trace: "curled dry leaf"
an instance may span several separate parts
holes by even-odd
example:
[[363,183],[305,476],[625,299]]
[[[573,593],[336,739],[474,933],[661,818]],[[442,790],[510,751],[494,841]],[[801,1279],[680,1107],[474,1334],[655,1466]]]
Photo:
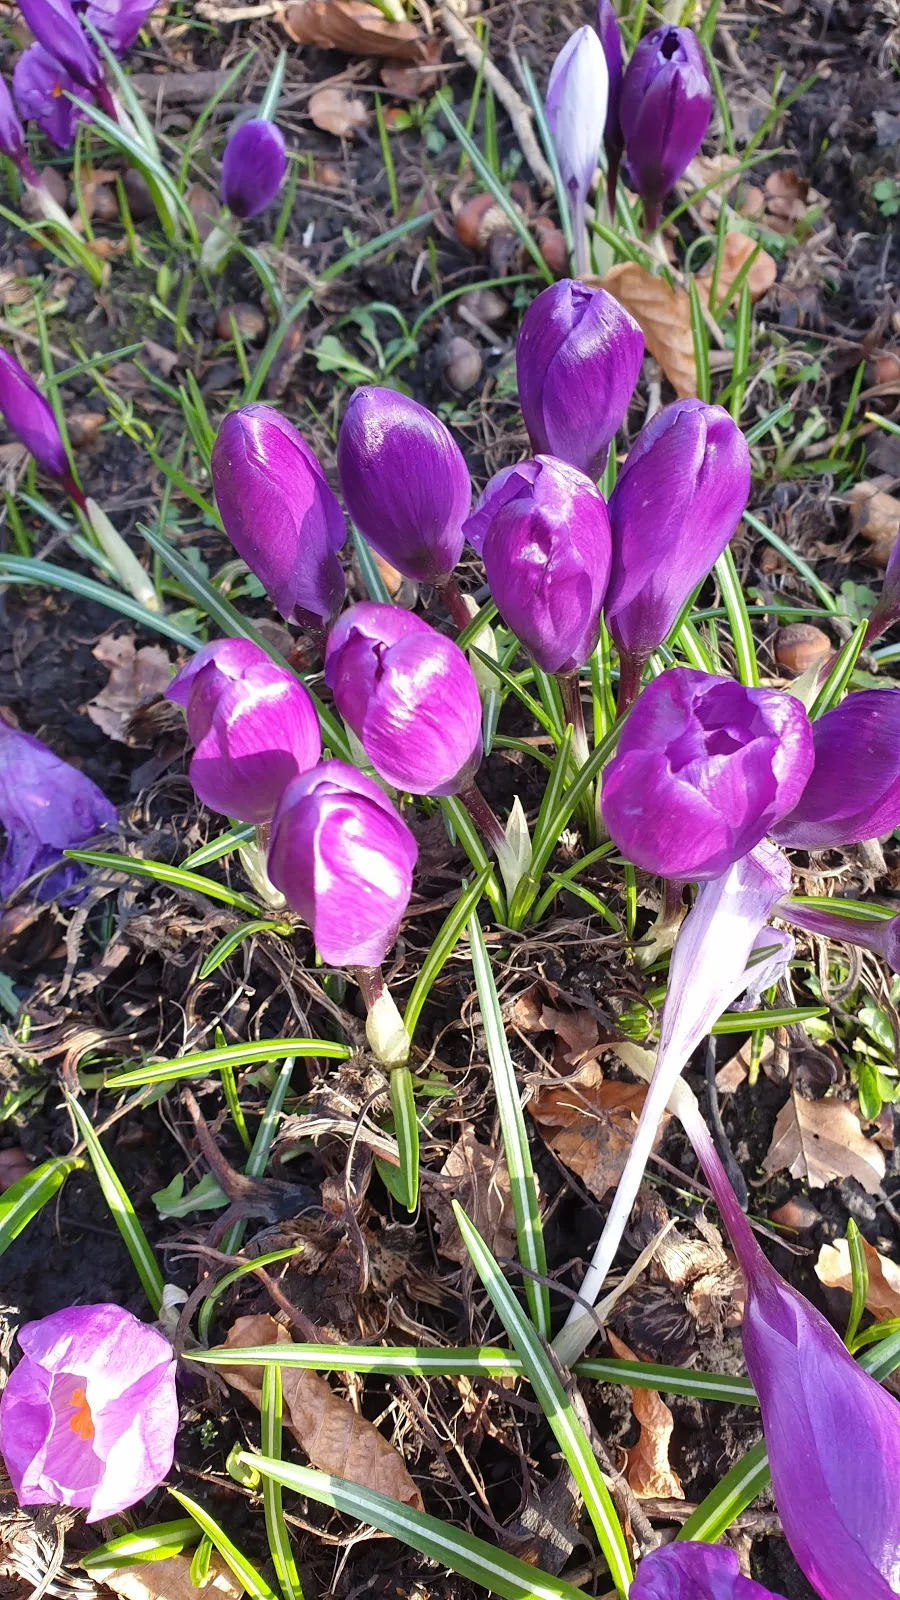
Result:
[[[399,1454],[372,1423],[357,1414],[350,1404],[334,1394],[325,1378],[316,1372],[287,1368],[282,1370],[283,1405],[287,1424],[314,1468],[374,1490],[422,1511],[422,1499]],[[225,1343],[230,1347],[252,1347],[291,1342],[287,1331],[267,1315],[239,1317],[229,1330]],[[218,1368],[225,1379],[259,1408],[261,1400],[262,1367]]]
[[586,1010],[565,1012],[544,1004],[541,1011],[540,1026],[555,1035],[553,1066],[564,1075],[580,1063],[582,1058],[596,1049],[599,1039],[599,1029],[596,1019]]
[[884,567],[896,541],[900,524],[900,500],[872,481],[856,483],[846,494],[845,501],[850,506],[850,524],[852,533],[866,539],[872,547],[867,556],[875,566]]
[[448,1155],[440,1173],[449,1181],[445,1190],[435,1188],[425,1192],[425,1203],[433,1219],[439,1240],[439,1250],[442,1256],[462,1264],[469,1260],[468,1254],[452,1213],[450,1199],[456,1199],[476,1226],[495,1257],[506,1259],[516,1256],[516,1240],[508,1171],[502,1154],[478,1142],[468,1124]]
[[[563,1081],[543,1085],[527,1107],[545,1141],[567,1168],[581,1178],[592,1194],[601,1199],[619,1181],[631,1146],[637,1121],[646,1096],[646,1085],[617,1080],[603,1081],[600,1067],[593,1061]],[[668,1113],[660,1127],[655,1144],[661,1141],[668,1119]]]
[[[861,1236],[860,1240],[868,1271],[868,1282],[866,1308],[879,1322],[900,1318],[900,1266],[882,1255]],[[839,1288],[852,1293],[852,1276],[848,1243],[846,1239],[839,1239],[833,1244],[822,1245],[815,1270],[821,1282],[828,1288]]]
[[792,168],[784,168],[770,173],[764,183],[766,223],[776,232],[783,234],[791,233],[811,209],[826,206],[829,202]]
[[357,96],[353,96],[346,88],[338,85],[319,89],[311,95],[308,106],[310,118],[316,127],[339,137],[353,137],[357,129],[364,127],[368,123],[370,113],[364,101]]
[[[727,298],[729,291],[750,257],[757,253],[747,276],[750,298],[754,302],[762,298],[775,283],[777,276],[777,265],[773,257],[762,248],[757,249],[757,243],[752,237],[739,231],[730,231],[724,235],[715,302],[720,305]],[[696,280],[698,290],[708,306],[714,257]]]
[[600,284],[628,310],[641,327],[647,348],[657,361],[680,398],[697,396],[697,378],[688,294],[680,288],[672,289],[662,278],[654,276],[636,262],[624,262],[612,267]]
[[198,1595],[213,1596],[217,1600],[238,1600],[245,1592],[244,1587],[214,1551],[210,1560],[209,1579],[201,1592],[193,1585],[190,1577],[191,1561],[189,1556],[179,1555],[163,1560],[118,1569],[104,1575],[103,1585],[125,1600],[198,1600]]
[[377,7],[362,0],[301,0],[287,6],[279,15],[279,20],[291,39],[302,45],[313,45],[326,49],[337,49],[353,55],[382,56],[398,60],[419,62],[428,60],[427,41],[413,23],[390,20]]
[[[627,1451],[626,1479],[636,1498],[684,1499],[684,1492],[679,1478],[669,1463],[669,1449],[674,1426],[673,1414],[656,1391],[635,1388],[631,1390],[633,1412],[640,1429],[638,1443]],[[635,1353],[608,1328],[607,1337],[615,1355],[621,1359],[636,1360]]]
[[105,635],[93,650],[94,658],[110,669],[109,681],[86,707],[89,718],[110,737],[122,743],[135,743],[134,734],[126,731],[134,712],[142,703],[165,692],[171,680],[171,665],[166,651],[161,646],[144,646],[136,650],[133,635]]
[[848,1102],[828,1099],[809,1101],[793,1092],[778,1115],[769,1150],[762,1164],[764,1172],[771,1174],[787,1168],[793,1177],[806,1179],[811,1187],[820,1188],[835,1179],[853,1177],[870,1193],[878,1193],[885,1175],[885,1157],[878,1145],[865,1137],[858,1117]]

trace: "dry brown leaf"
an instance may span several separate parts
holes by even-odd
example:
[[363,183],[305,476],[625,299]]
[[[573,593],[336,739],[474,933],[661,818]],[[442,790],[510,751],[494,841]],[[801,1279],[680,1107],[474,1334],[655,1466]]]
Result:
[[452,1213],[451,1198],[457,1200],[475,1225],[496,1257],[507,1258],[516,1256],[516,1240],[508,1171],[502,1155],[477,1141],[471,1128],[468,1124],[448,1155],[442,1170],[442,1176],[454,1180],[445,1193],[438,1189],[426,1191],[425,1202],[433,1218],[442,1256],[462,1264],[470,1259]]
[[[748,1077],[751,1062],[753,1040],[749,1038],[741,1047],[716,1073],[716,1086],[720,1093],[734,1093]],[[759,1064],[765,1068],[774,1054],[774,1042],[770,1032],[765,1032]]]
[[[657,1392],[634,1387],[631,1391],[633,1412],[640,1429],[638,1443],[627,1451],[626,1478],[636,1498],[684,1499],[684,1492],[679,1478],[669,1463],[669,1449],[674,1426],[673,1414]],[[617,1357],[637,1361],[635,1354],[608,1328],[607,1337]]]
[[[603,1081],[599,1065],[590,1063],[564,1081],[543,1085],[526,1107],[537,1124],[544,1140],[568,1169],[583,1179],[590,1192],[600,1199],[619,1181],[633,1140],[634,1131],[647,1091],[646,1086],[619,1080]],[[661,1140],[668,1118],[667,1114],[660,1127],[655,1144]]]
[[[865,1308],[880,1322],[900,1317],[900,1266],[882,1255],[861,1236],[860,1241],[868,1270],[868,1285]],[[838,1239],[835,1243],[822,1246],[815,1268],[817,1276],[826,1287],[843,1289],[852,1294],[852,1276],[847,1239]]]
[[792,168],[774,170],[765,180],[765,216],[767,224],[776,232],[786,234],[793,231],[798,224],[804,220],[808,211],[816,207],[827,206],[828,201]]
[[214,1551],[210,1560],[209,1579],[203,1590],[198,1590],[190,1581],[191,1558],[180,1554],[167,1559],[115,1570],[104,1576],[103,1585],[125,1600],[197,1600],[200,1595],[215,1596],[217,1600],[238,1600],[244,1593],[244,1587]]
[[556,1040],[552,1064],[563,1073],[573,1066],[578,1065],[581,1058],[594,1050],[599,1042],[599,1029],[596,1019],[586,1010],[563,1012],[546,1005],[541,1008],[540,1026],[554,1033]]
[[[718,304],[725,298],[747,261],[757,250],[757,241],[742,232],[730,231],[724,235],[716,294]],[[751,299],[754,303],[765,295],[777,280],[777,265],[773,257],[760,247],[746,279]],[[706,270],[696,278],[697,288],[704,302],[708,305],[713,269],[713,259]]]
[[885,1174],[885,1156],[875,1142],[866,1138],[856,1114],[848,1102],[828,1099],[813,1101],[804,1099],[794,1092],[779,1113],[768,1152],[762,1164],[764,1172],[771,1174],[787,1168],[792,1176],[807,1179],[811,1187],[823,1187],[834,1179],[853,1177],[870,1193],[878,1193]]
[[441,73],[438,67],[442,51],[442,39],[435,34],[424,41],[421,63],[410,64],[397,60],[387,60],[380,69],[379,75],[388,93],[410,97],[420,95],[431,89],[440,81]]
[[[422,1511],[422,1497],[409,1475],[399,1453],[370,1421],[358,1415],[349,1403],[334,1394],[325,1378],[316,1372],[282,1368],[283,1403],[288,1425],[313,1467],[379,1492]],[[228,1331],[225,1346],[241,1348],[291,1342],[287,1331],[267,1315],[239,1317]],[[262,1367],[218,1368],[227,1381],[259,1408],[261,1399]]]
[[133,737],[126,734],[127,725],[138,706],[154,696],[163,694],[171,681],[171,665],[166,651],[161,646],[144,646],[136,650],[133,635],[104,635],[92,652],[95,658],[110,669],[109,681],[86,707],[89,718],[110,737],[122,743],[134,743]]
[[310,118],[316,127],[337,137],[353,137],[354,133],[368,123],[370,114],[365,102],[360,98],[352,95],[345,87],[339,85],[317,89],[312,95],[308,104]]
[[654,277],[636,262],[624,262],[612,267],[601,283],[631,314],[641,327],[647,348],[657,361],[680,399],[697,395],[697,376],[691,327],[690,302],[687,293],[680,288],[672,289],[661,277]]
[[850,509],[850,524],[852,533],[864,537],[873,546],[868,556],[876,566],[885,566],[896,541],[900,524],[900,500],[873,482],[859,482],[849,490],[844,498]]
[[406,61],[427,61],[427,41],[414,24],[388,19],[377,7],[362,0],[301,0],[287,6],[278,18],[292,40],[300,44],[313,45],[326,49],[339,49],[349,54],[380,56]]

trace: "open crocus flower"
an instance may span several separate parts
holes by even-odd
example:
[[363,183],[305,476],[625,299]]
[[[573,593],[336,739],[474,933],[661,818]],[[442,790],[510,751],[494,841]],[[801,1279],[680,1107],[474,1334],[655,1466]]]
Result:
[[167,691],[167,697],[185,708],[188,728],[195,749],[190,768],[191,783],[199,799],[211,808],[242,821],[259,825],[269,822],[287,782],[314,766],[322,751],[319,724],[312,701],[300,680],[271,660],[265,652],[247,639],[228,639],[205,646],[178,673]]
[[587,270],[588,260],[585,244],[585,206],[596,168],[607,121],[609,74],[603,46],[595,29],[586,25],[576,30],[562,48],[551,69],[545,103],[546,119],[552,135],[561,177],[569,199],[575,243],[576,270],[580,277]]
[[809,780],[793,809],[772,829],[773,835],[785,847],[813,850],[831,849],[886,835],[900,824],[900,689],[876,689],[852,694],[813,723],[815,761]]
[[163,1482],[171,1466],[178,1421],[174,1358],[170,1342],[126,1311],[109,1303],[68,1308],[21,1327],[18,1336],[23,1356],[10,1375],[0,1401],[0,1449],[20,1505],[62,1504],[86,1509],[88,1523],[113,1516],[131,1506]]
[[542,291],[531,303],[522,321],[516,344],[516,366],[519,400],[534,454],[556,456],[595,480],[605,467],[609,446],[626,414],[643,359],[644,342],[640,327],[608,292],[566,279]]
[[798,804],[813,765],[813,731],[801,702],[778,691],[746,688],[732,680],[678,667],[661,675],[645,689],[625,722],[616,752],[603,774],[602,816],[612,839],[623,854],[637,866],[668,879],[715,879],[770,832],[781,838],[777,823]]
[[329,635],[325,659],[325,677],[341,715],[354,732],[377,772],[394,787],[413,794],[452,795],[469,784],[481,758],[481,706],[477,683],[465,655],[456,644],[410,613],[392,605],[363,603],[346,610]]
[[417,848],[413,835],[378,785],[364,774],[334,759],[289,782],[274,815],[267,866],[270,878],[289,903],[309,924],[322,959],[332,965],[377,968],[394,942],[410,896]]
[[640,1562],[629,1592],[629,1600],[782,1600],[773,1592],[741,1574],[737,1556],[733,1550],[697,1542],[677,1540],[645,1555]]
[[282,617],[318,633],[327,628],[340,611],[346,586],[338,553],[347,536],[343,514],[314,453],[283,415],[266,405],[251,404],[227,415],[219,429],[210,461],[215,498],[227,534],[237,552],[263,584]]
[[625,73],[620,101],[620,114],[628,172],[643,201],[647,225],[651,230],[659,227],[661,203],[699,150],[708,127],[712,108],[712,91],[702,47],[689,28],[663,25],[638,42]]
[[23,120],[35,122],[50,141],[60,149],[68,149],[74,141],[76,126],[79,121],[87,121],[85,115],[67,96],[75,94],[82,100],[93,102],[94,96],[80,85],[42,44],[34,43],[18,57],[13,72],[13,89],[18,110]]
[[[6,847],[0,859],[0,903],[29,877],[56,862],[63,862],[63,851],[81,845],[118,819],[114,806],[88,777],[55,755],[43,742],[9,725],[0,716],[0,823],[6,835]],[[69,862],[43,880],[36,893],[46,900],[63,894],[83,875],[79,863]]]
[[349,515],[374,550],[408,579],[440,586],[449,579],[459,560],[463,543],[462,525],[471,505],[471,483],[463,455],[445,425],[426,408],[396,391],[367,386],[354,391],[339,432],[337,461],[340,484]]
[[105,80],[101,58],[79,20],[69,0],[19,0],[19,9],[37,41],[70,75],[83,98],[81,91],[87,90],[114,119],[116,114]]
[[221,177],[221,196],[223,203],[234,216],[243,220],[255,216],[269,206],[276,197],[283,181],[287,164],[285,141],[282,132],[270,119],[254,118],[238,125],[229,137],[223,157]]

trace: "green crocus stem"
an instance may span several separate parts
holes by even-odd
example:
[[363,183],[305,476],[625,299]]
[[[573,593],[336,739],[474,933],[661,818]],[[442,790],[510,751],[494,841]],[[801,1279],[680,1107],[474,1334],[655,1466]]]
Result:
[[440,598],[460,632],[467,628],[472,619],[471,613],[454,577],[450,575],[435,586]]
[[271,823],[263,823],[256,826],[254,843],[240,846],[238,853],[245,872],[253,887],[262,900],[274,911],[283,911],[287,904],[285,897],[272,883],[268,876],[266,865],[271,832]]
[[381,967],[357,967],[354,973],[367,1010],[366,1036],[373,1053],[382,1064],[390,1069],[404,1066],[408,1059],[411,1046],[410,1037],[397,1007],[385,984]]
[[571,200],[571,211],[573,235],[575,278],[583,279],[588,273],[589,269],[588,246],[586,226],[586,210],[584,196],[579,192]]
[[621,717],[634,703],[640,693],[644,659],[619,652],[619,676],[617,706],[617,716]]
[[588,761],[589,749],[585,725],[583,704],[580,687],[580,677],[578,672],[556,674],[556,680],[560,689],[566,721],[572,726],[573,732],[572,750],[576,765],[579,769]]

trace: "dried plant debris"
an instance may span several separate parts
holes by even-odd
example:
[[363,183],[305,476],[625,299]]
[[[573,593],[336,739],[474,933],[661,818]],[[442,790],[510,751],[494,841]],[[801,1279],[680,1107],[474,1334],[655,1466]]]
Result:
[[807,1100],[794,1091],[779,1113],[769,1149],[762,1165],[765,1172],[772,1174],[787,1168],[794,1177],[806,1179],[812,1188],[822,1187],[836,1179],[851,1177],[856,1179],[868,1193],[878,1194],[885,1175],[885,1157],[878,1144],[865,1136],[857,1114],[848,1102],[837,1100]]

